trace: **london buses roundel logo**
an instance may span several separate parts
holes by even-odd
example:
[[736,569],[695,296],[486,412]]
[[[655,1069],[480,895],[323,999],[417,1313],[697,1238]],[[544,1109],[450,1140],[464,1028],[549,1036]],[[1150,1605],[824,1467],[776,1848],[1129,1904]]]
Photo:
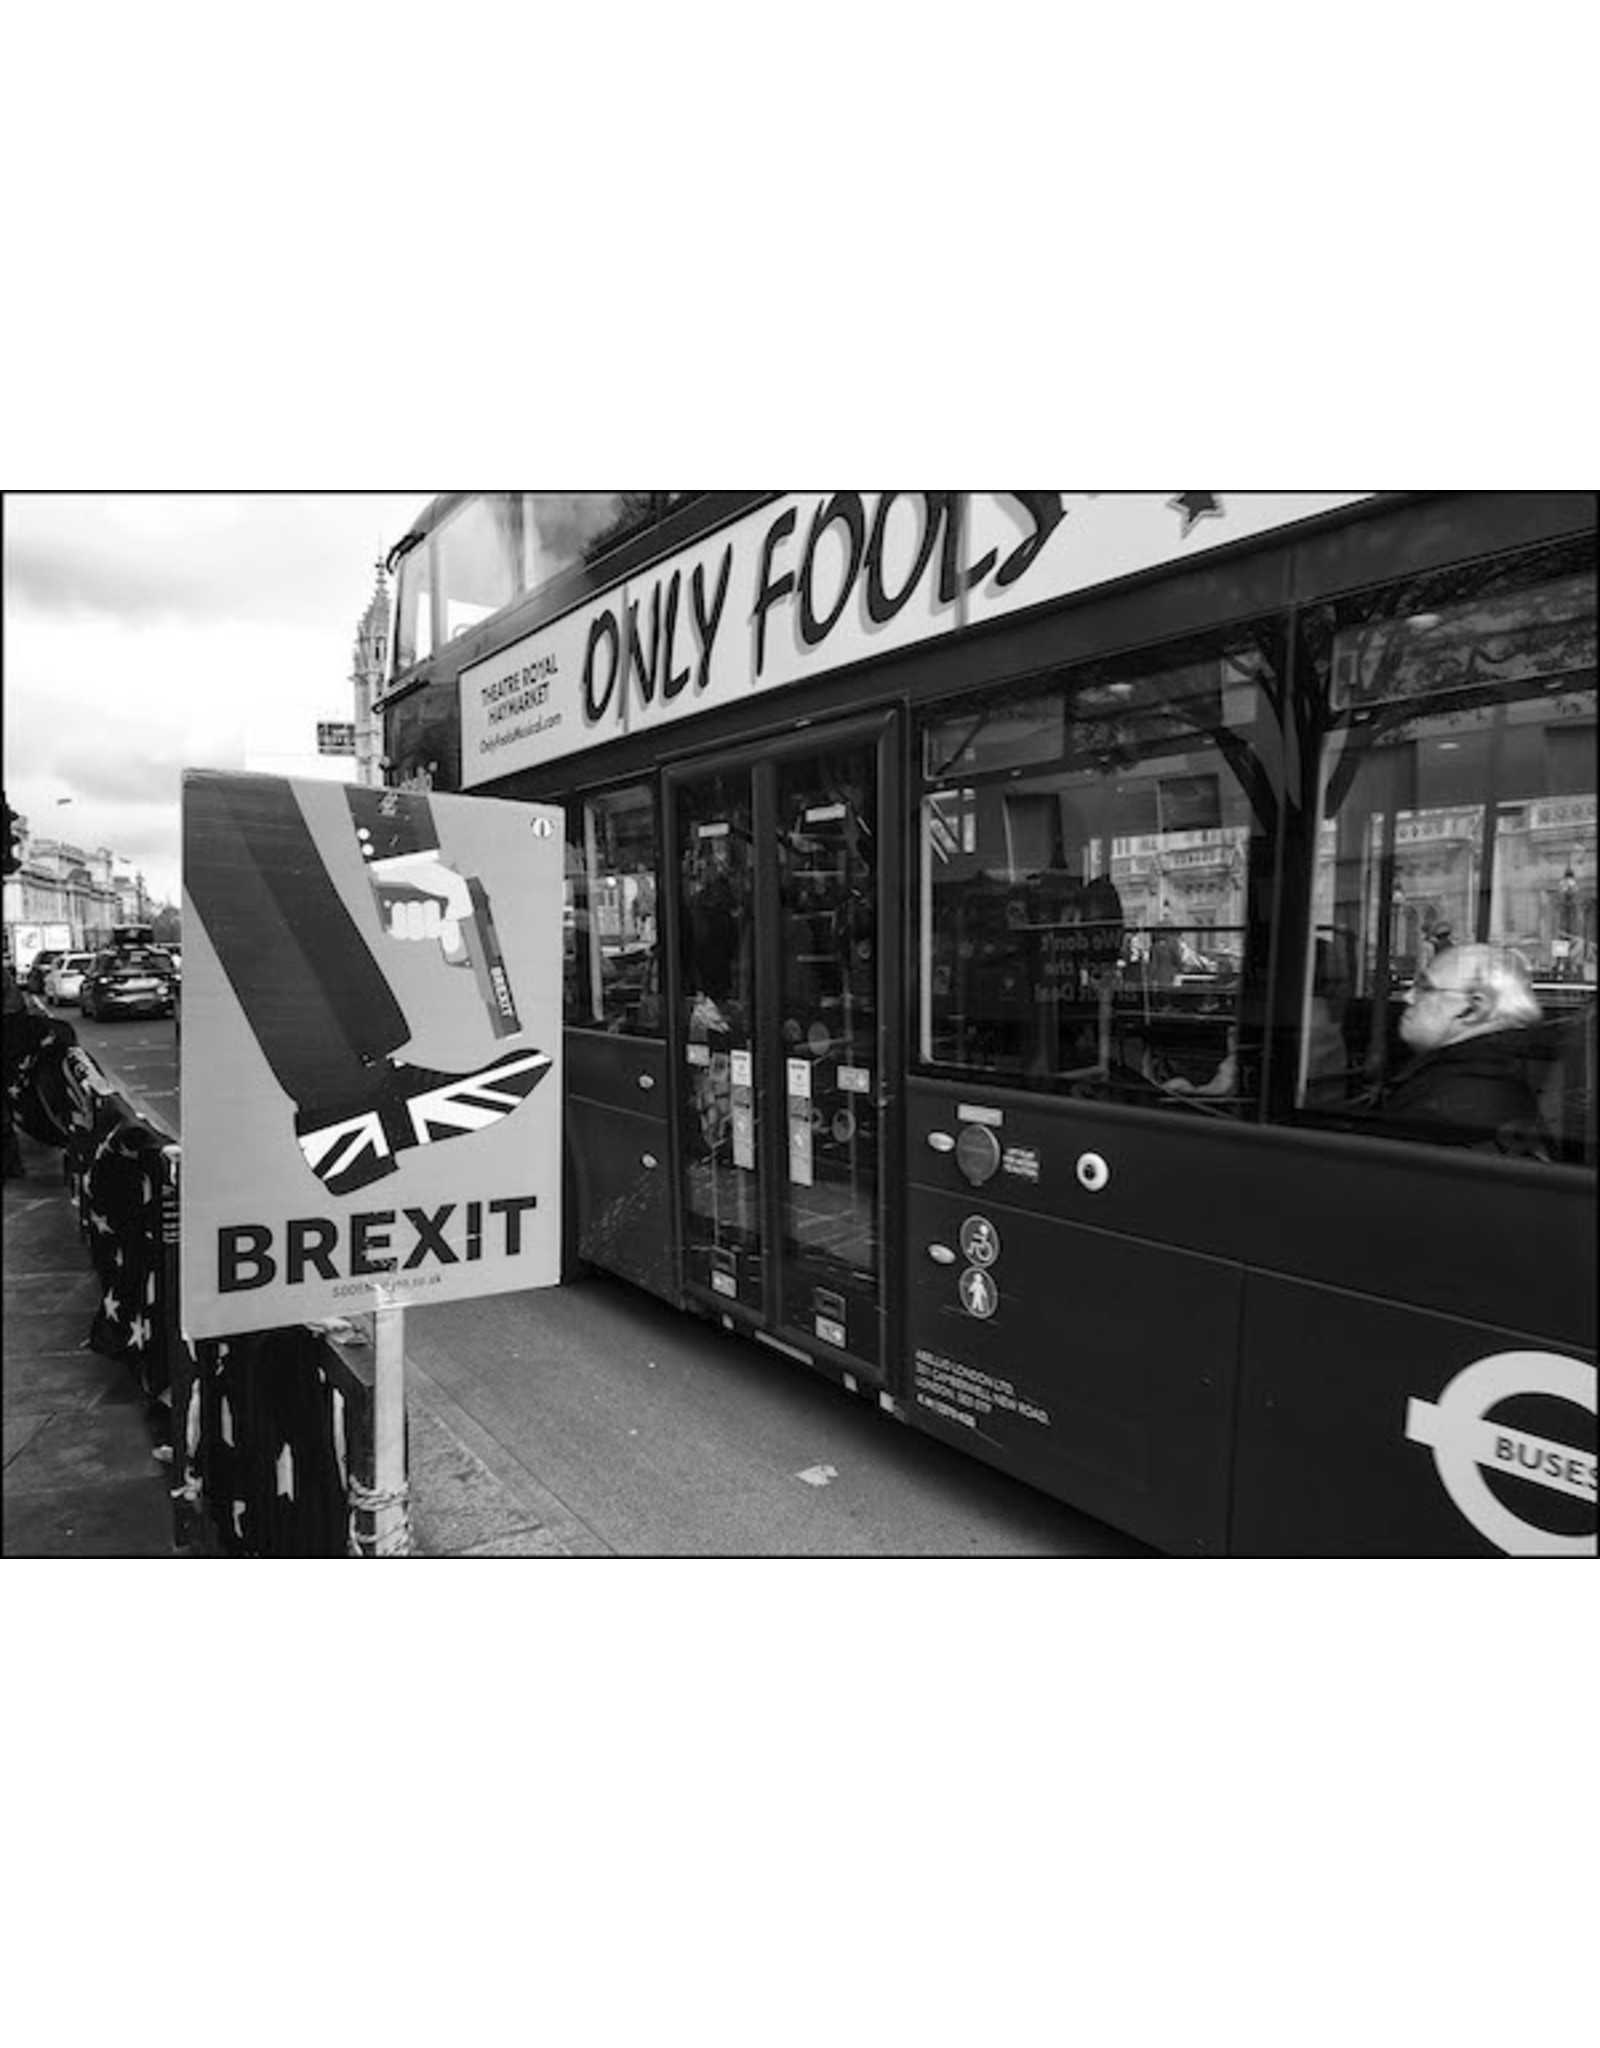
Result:
[[[1485,1471],[1501,1472],[1588,1503],[1592,1514],[1596,1499],[1596,1368],[1576,1359],[1546,1352],[1516,1351],[1495,1354],[1471,1363],[1446,1384],[1435,1403],[1411,1397],[1407,1407],[1405,1437],[1432,1449],[1439,1478],[1458,1509],[1483,1536],[1507,1554],[1533,1556],[1594,1556],[1597,1536],[1556,1534],[1506,1507],[1487,1484]],[[1486,1418],[1490,1410],[1510,1397],[1528,1394],[1549,1396],[1586,1413],[1589,1422],[1574,1427],[1575,1442],[1557,1442]]]

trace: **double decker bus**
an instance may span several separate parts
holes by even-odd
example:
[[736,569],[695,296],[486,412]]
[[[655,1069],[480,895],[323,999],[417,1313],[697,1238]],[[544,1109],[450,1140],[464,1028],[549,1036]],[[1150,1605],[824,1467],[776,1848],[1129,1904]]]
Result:
[[[565,1217],[572,1256],[768,1346],[776,1371],[810,1366],[908,1423],[1174,1554],[1595,1554],[1596,585],[1592,494],[839,493],[461,493],[436,500],[399,545],[384,740],[391,783],[562,804],[567,819]],[[1447,1089],[1423,1115],[1408,1014],[1436,1003],[1491,1044],[1490,1111]]]

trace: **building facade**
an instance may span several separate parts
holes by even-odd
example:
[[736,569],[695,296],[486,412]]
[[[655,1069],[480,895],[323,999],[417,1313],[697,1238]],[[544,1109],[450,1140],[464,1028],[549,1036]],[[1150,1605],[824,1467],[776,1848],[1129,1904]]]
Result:
[[41,949],[90,950],[108,941],[112,927],[122,922],[148,922],[154,908],[142,874],[130,874],[109,848],[84,849],[68,842],[30,835],[22,818],[21,867],[5,878],[3,910],[7,953],[20,972]]
[[356,778],[362,785],[378,785],[382,780],[382,734],[379,720],[374,716],[374,703],[382,691],[388,661],[391,621],[389,590],[382,561],[377,564],[374,592],[359,623],[354,648],[351,680],[354,695]]

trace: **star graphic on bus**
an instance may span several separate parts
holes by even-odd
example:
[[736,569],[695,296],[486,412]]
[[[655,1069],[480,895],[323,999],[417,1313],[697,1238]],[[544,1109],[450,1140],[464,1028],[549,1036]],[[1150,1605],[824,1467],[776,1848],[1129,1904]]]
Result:
[[1186,539],[1196,523],[1203,518],[1224,516],[1221,500],[1217,494],[1202,492],[1187,492],[1175,495],[1167,501],[1168,508],[1181,512],[1184,522],[1180,538]]

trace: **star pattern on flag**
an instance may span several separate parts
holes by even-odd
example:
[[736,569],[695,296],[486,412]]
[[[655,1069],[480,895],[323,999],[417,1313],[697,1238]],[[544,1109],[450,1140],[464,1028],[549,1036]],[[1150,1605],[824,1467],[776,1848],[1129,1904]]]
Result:
[[131,1327],[129,1340],[131,1348],[143,1349],[151,1334],[151,1324],[142,1314],[134,1317]]
[[90,1223],[97,1234],[110,1235],[112,1231],[112,1227],[108,1219],[91,1208],[90,1215]]
[[1217,494],[1205,492],[1184,492],[1167,500],[1168,508],[1181,513],[1184,522],[1180,538],[1186,539],[1196,523],[1203,518],[1224,516],[1221,499]]
[[120,1304],[115,1293],[108,1290],[103,1299],[103,1311],[108,1319],[114,1322],[119,1319],[121,1311]]

